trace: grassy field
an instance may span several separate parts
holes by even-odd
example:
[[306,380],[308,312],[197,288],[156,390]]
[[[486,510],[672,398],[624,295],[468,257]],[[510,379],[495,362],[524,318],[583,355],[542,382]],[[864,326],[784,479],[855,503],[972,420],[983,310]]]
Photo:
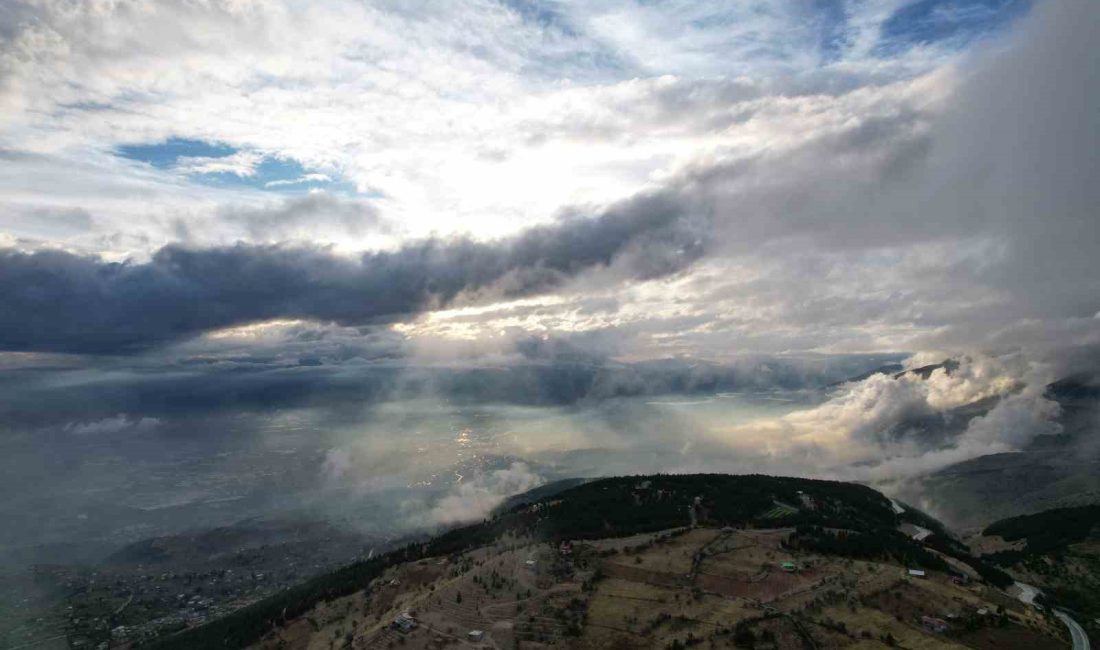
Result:
[[776,502],[774,507],[766,511],[762,516],[765,519],[770,519],[774,520],[793,515],[798,513],[798,509],[792,506]]

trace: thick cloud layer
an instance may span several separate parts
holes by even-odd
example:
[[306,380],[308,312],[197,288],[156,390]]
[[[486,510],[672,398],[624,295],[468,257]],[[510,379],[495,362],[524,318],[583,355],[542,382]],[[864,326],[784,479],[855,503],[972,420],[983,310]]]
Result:
[[509,468],[494,470],[478,476],[472,480],[459,483],[451,493],[438,500],[434,505],[429,514],[431,521],[437,524],[450,525],[477,520],[486,516],[509,496],[525,492],[541,485],[546,481],[523,462],[515,462]]
[[[1097,194],[1097,175],[1096,72],[1089,55],[1098,12],[1094,3],[1073,1],[1041,4],[1007,39],[922,75],[830,88],[793,82],[662,78],[563,89],[552,101],[555,124],[526,120],[510,133],[534,149],[561,138],[595,149],[638,140],[675,145],[676,155],[617,196],[634,194],[593,219],[576,218],[523,231],[509,239],[400,239],[392,247],[353,258],[307,243],[267,244],[311,235],[302,214],[330,213],[325,229],[346,234],[393,226],[391,202],[345,204],[312,198],[266,208],[221,206],[214,222],[176,215],[165,220],[184,242],[161,247],[148,263],[110,264],[62,252],[0,255],[0,296],[10,307],[0,318],[0,348],[10,350],[119,352],[139,350],[221,328],[273,319],[308,319],[354,325],[401,320],[414,340],[487,338],[512,328],[534,333],[614,332],[623,352],[649,356],[755,353],[997,349],[1027,347],[1041,356],[1100,344]],[[441,313],[459,299],[529,296],[555,289],[543,302],[479,313]],[[56,228],[81,228],[102,218],[54,211]],[[250,243],[210,248],[203,232],[220,228]],[[692,271],[667,282],[668,273],[698,260]],[[566,213],[600,213],[581,204]]]
[[[64,478],[73,495],[115,480],[130,494],[168,474],[127,461],[141,457],[211,458],[209,495],[232,498],[241,489],[219,477],[253,473],[256,486],[294,466],[292,488],[327,480],[333,489],[451,489],[438,511],[420,503],[425,524],[477,516],[506,493],[564,474],[652,471],[763,471],[893,482],[985,455],[1024,450],[1067,420],[1043,388],[1066,373],[1100,368],[1100,176],[1095,49],[1100,3],[1049,0],[979,45],[949,38],[929,43],[921,8],[895,12],[879,3],[853,3],[830,15],[784,2],[713,10],[623,1],[609,13],[563,3],[535,15],[490,1],[421,13],[424,8],[333,0],[294,6],[224,2],[86,5],[47,0],[0,7],[0,104],[12,118],[0,130],[0,303],[0,437],[8,484],[19,489]],[[917,351],[923,363],[960,358],[956,371],[911,375],[879,374],[822,392],[813,390]],[[1075,429],[1073,450],[1096,450],[1091,421]],[[135,155],[182,146],[201,150],[174,158]],[[171,497],[184,481],[160,484]]]
[[813,459],[811,472],[840,478],[876,481],[901,480],[981,455],[1022,450],[1038,436],[1058,433],[1058,405],[1045,395],[1051,368],[1015,355],[1006,358],[964,357],[925,372],[908,372],[897,375],[878,374],[844,387],[837,395],[814,408],[798,411],[773,420],[762,420],[732,427],[726,434],[730,443],[742,447],[767,449],[774,463],[783,458]]
[[432,240],[408,244],[395,251],[368,253],[350,260],[316,247],[238,245],[230,248],[194,249],[170,245],[159,250],[147,264],[111,263],[58,251],[0,251],[0,299],[6,308],[0,318],[0,349],[15,350],[112,353],[132,351],[229,326],[274,319],[306,319],[356,325],[374,323],[450,304],[459,294],[493,289],[506,296],[521,296],[545,290],[582,271],[618,261],[629,276],[646,278],[674,272],[701,255],[704,215],[688,213],[685,202],[657,192],[620,203],[594,219],[571,218],[554,225],[534,228],[515,238],[486,243],[466,239]]

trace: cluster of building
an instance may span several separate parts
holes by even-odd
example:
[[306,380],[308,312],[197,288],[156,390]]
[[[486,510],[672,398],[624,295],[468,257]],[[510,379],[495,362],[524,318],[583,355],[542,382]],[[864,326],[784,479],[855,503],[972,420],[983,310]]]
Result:
[[[72,589],[64,606],[67,633],[75,647],[96,647],[100,640],[108,636],[113,641],[145,641],[188,627],[199,625],[226,615],[296,581],[294,574],[281,575],[249,570],[218,569],[206,571],[172,571],[157,573],[142,573],[124,570],[73,573],[62,583]],[[113,611],[120,602],[125,604]]]

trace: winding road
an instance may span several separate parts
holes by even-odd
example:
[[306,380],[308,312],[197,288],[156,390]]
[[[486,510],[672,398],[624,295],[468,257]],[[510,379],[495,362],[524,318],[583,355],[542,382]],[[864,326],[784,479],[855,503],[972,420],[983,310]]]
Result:
[[[1064,612],[1059,610],[1053,610],[1054,615],[1066,625],[1070,632],[1073,646],[1073,650],[1091,650],[1091,646],[1090,641],[1085,631],[1077,622]],[[1017,599],[1032,606],[1036,597],[1041,593],[1039,589],[1026,583],[1016,582],[1015,585],[1020,591]]]
[[1091,650],[1090,641],[1087,635],[1081,626],[1073,619],[1068,615],[1061,611],[1055,610],[1054,615],[1060,619],[1070,630],[1074,650]]

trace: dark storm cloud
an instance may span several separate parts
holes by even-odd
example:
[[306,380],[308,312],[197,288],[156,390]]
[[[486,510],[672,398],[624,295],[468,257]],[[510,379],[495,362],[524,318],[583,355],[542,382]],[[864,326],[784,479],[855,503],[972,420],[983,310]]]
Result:
[[[437,399],[453,405],[497,404],[523,406],[569,406],[595,403],[610,399],[674,394],[699,395],[750,390],[795,390],[820,388],[899,360],[900,355],[839,355],[784,359],[747,357],[725,365],[680,358],[627,364],[604,357],[592,348],[598,339],[612,338],[610,331],[603,338],[587,335],[579,339],[517,340],[518,359],[493,365],[413,366],[400,359],[312,358],[276,354],[229,358],[165,360],[160,349],[149,357],[99,358],[93,367],[13,369],[0,374],[0,431],[14,432],[95,423],[125,414],[133,419],[150,418],[166,423],[270,413],[295,408],[317,408],[335,421],[361,421],[366,411],[381,404],[421,398]],[[200,429],[189,429],[192,435],[203,435]]]
[[668,192],[642,195],[615,205],[596,218],[566,218],[552,225],[533,228],[513,238],[483,243],[463,238],[429,240],[408,244],[395,251],[366,253],[356,259],[343,258],[319,247],[240,244],[226,248],[194,249],[173,245],[159,249],[148,263],[109,263],[60,251],[42,251],[29,254],[12,250],[0,252],[0,349],[10,350],[109,353],[131,352],[224,327],[279,318],[302,318],[350,325],[380,322],[448,304],[463,292],[498,289],[506,295],[525,295],[545,290],[587,269],[618,263],[631,277],[654,277],[677,271],[702,254],[702,217],[683,198]]

